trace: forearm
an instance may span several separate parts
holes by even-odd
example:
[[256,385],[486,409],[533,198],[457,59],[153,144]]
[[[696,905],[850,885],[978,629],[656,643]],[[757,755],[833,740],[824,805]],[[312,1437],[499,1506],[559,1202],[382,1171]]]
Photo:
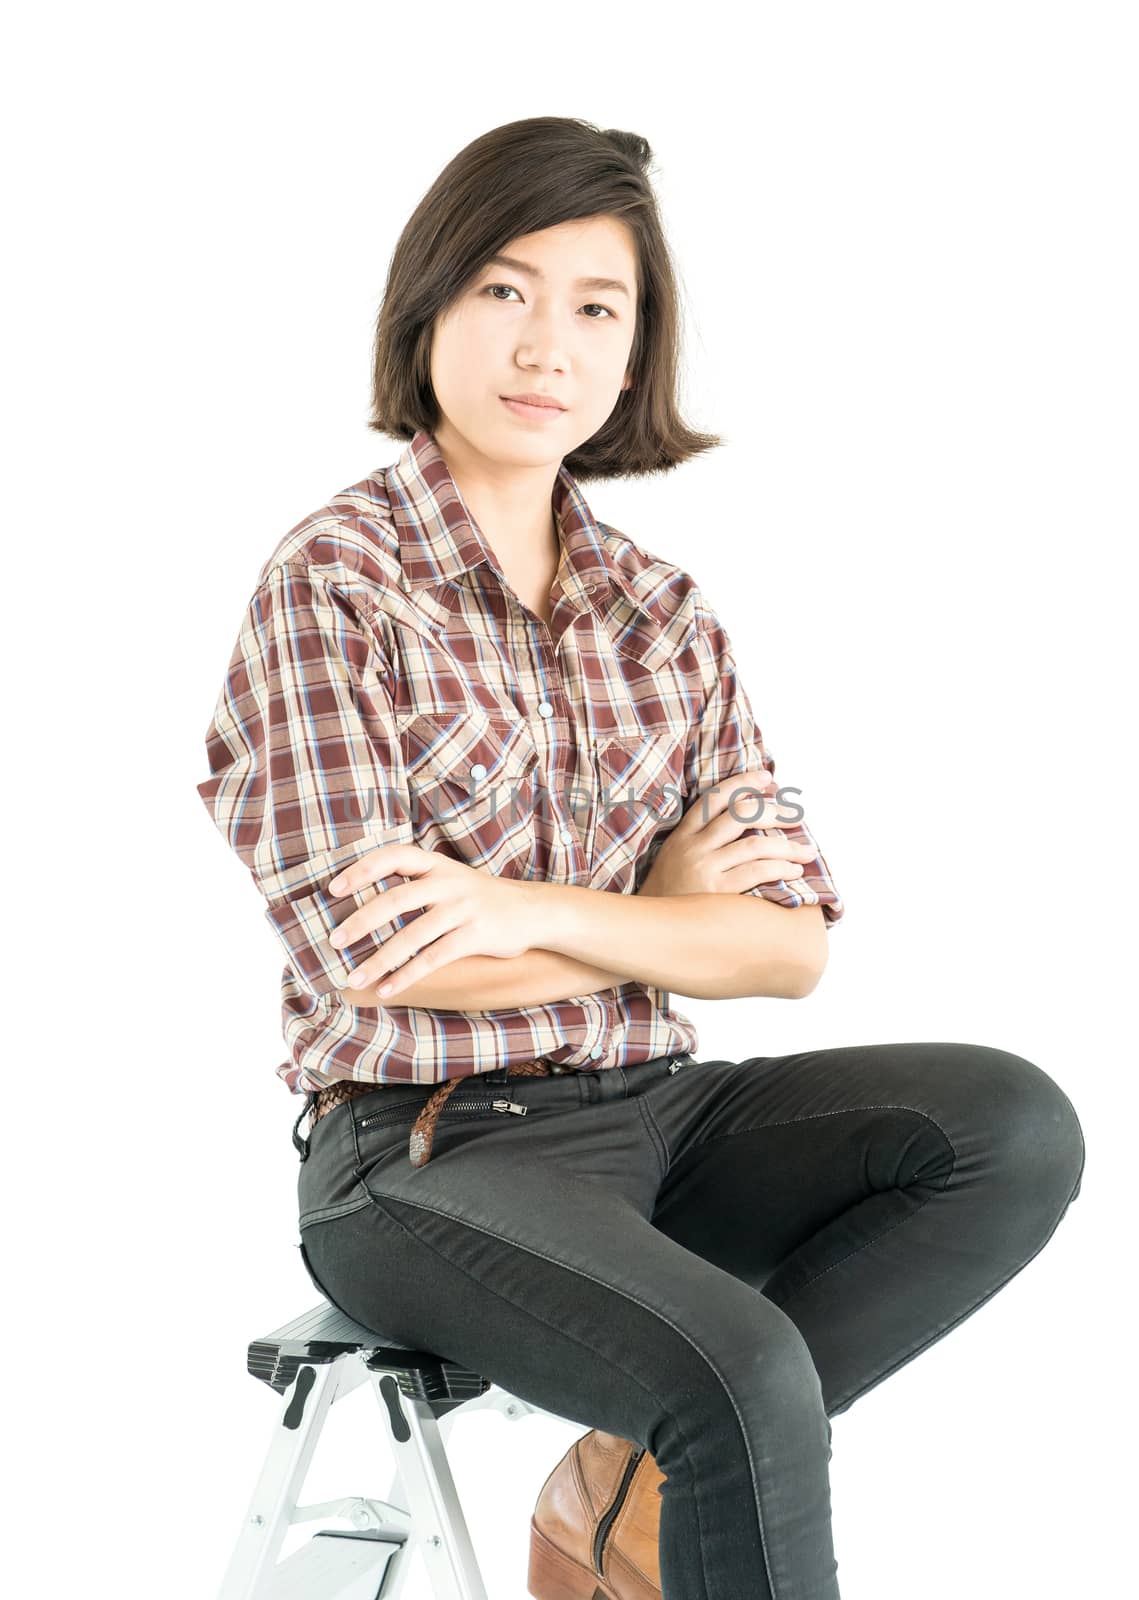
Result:
[[799,999],[812,989],[826,960],[826,934],[819,906],[784,908],[759,896],[695,894],[638,897],[577,886],[536,883],[527,886],[541,898],[542,920],[547,945],[577,959],[590,961],[651,986],[700,1000],[760,995]]
[[[469,1011],[548,1004],[617,987],[628,980],[621,975],[554,950],[535,947],[510,959],[475,954],[452,962],[401,990],[391,1003],[442,1010]],[[341,990],[345,1003],[372,1008],[381,1004],[373,985],[360,989]]]

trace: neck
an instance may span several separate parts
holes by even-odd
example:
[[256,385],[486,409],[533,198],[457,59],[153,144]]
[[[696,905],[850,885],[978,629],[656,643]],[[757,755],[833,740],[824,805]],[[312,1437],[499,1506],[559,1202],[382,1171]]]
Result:
[[468,511],[504,569],[559,561],[560,539],[551,504],[560,463],[521,464],[487,458],[443,422],[434,437]]

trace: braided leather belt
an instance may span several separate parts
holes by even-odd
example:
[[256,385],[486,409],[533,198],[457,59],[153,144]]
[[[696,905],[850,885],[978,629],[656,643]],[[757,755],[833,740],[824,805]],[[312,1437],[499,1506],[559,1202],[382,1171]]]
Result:
[[317,1092],[312,1109],[310,1129],[326,1114],[345,1101],[365,1093],[369,1093],[382,1085],[352,1080],[342,1080],[329,1085]]
[[[318,1091],[312,1108],[310,1130],[325,1115],[346,1100],[393,1084],[352,1080],[340,1080]],[[578,1070],[540,1060],[513,1065],[507,1068],[507,1075],[551,1075]],[[447,1083],[465,1082],[475,1077],[484,1078],[492,1074],[466,1074],[461,1079],[451,1078],[436,1087],[441,1088]],[[398,1087],[414,1087],[402,1084]]]
[[[440,1083],[422,1106],[414,1122],[409,1142],[411,1165],[421,1166],[430,1158],[436,1122],[446,1100],[459,1084],[475,1078],[493,1078],[498,1074],[479,1074],[472,1073],[449,1078]],[[322,1117],[344,1101],[387,1085],[353,1080],[344,1080],[327,1086],[317,1093],[313,1104],[310,1131]],[[505,1069],[507,1076],[544,1076],[560,1074],[579,1070],[542,1059],[512,1064]]]

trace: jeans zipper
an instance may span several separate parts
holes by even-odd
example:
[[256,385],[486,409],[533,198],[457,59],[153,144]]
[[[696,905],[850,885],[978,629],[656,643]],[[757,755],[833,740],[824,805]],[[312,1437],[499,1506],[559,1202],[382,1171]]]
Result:
[[[524,1116],[528,1108],[524,1105],[502,1098],[488,1103],[484,1100],[459,1100],[452,1096],[444,1103],[441,1115],[445,1116],[451,1110],[480,1112],[484,1114],[499,1113],[511,1113]],[[422,1106],[401,1105],[370,1114],[359,1121],[356,1127],[363,1129],[391,1120],[407,1117],[414,1120]]]
[[593,1555],[595,1575],[604,1577],[603,1562],[604,1546],[610,1530],[626,1498],[632,1477],[641,1458],[645,1453],[645,1446],[635,1446],[625,1469],[618,1489],[610,1506],[599,1523],[595,1536]]

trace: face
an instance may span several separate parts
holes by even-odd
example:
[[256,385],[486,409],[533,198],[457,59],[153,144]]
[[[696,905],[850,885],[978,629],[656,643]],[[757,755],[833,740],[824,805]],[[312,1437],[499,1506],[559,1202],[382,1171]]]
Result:
[[[436,434],[443,448],[455,434],[488,459],[521,465],[555,464],[599,430],[613,410],[622,389],[631,387],[627,371],[636,321],[636,251],[632,232],[618,218],[597,215],[515,238],[500,252],[514,264],[493,261],[483,268],[436,323],[431,350],[431,381],[442,412]],[[502,397],[530,392],[555,397],[564,409],[531,410],[507,404]],[[586,279],[617,280],[628,288],[627,295],[614,282],[590,283]]]

